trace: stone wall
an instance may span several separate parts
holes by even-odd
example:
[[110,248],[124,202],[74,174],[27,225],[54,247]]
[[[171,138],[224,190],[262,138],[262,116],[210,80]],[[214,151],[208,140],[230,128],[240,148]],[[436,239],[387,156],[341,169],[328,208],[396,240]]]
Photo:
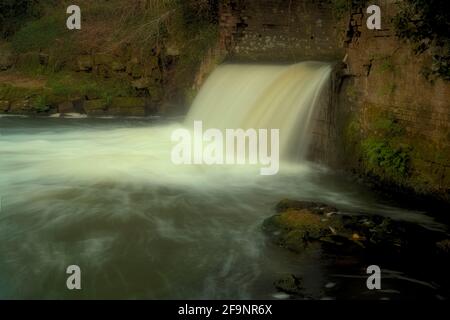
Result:
[[334,11],[333,1],[296,0],[280,1],[224,0],[220,16],[222,45],[228,50],[228,59],[232,61],[270,62],[285,63],[308,60],[334,61],[336,66],[331,87],[332,95],[328,104],[317,112],[313,131],[314,141],[311,153],[315,160],[324,161],[332,166],[343,167],[363,177],[400,190],[413,190],[417,193],[429,195],[450,202],[450,84],[439,79],[432,83],[426,79],[422,73],[423,68],[430,65],[432,57],[426,54],[416,55],[409,44],[397,38],[392,20],[398,11],[398,1],[390,0],[372,1],[382,7],[382,30],[368,30],[366,26],[366,7],[355,7],[338,18]]
[[[17,92],[16,96],[8,95],[8,90],[0,90],[0,112],[15,114],[57,113],[65,114],[70,113],[84,113],[90,116],[103,116],[107,115],[120,116],[141,116],[152,115],[161,111],[161,105],[165,98],[163,88],[165,79],[163,73],[160,52],[146,51],[140,48],[125,45],[113,52],[94,51],[73,55],[59,67],[54,64],[55,56],[44,51],[19,54],[12,54],[10,50],[3,48],[1,52],[9,52],[8,59],[0,59],[0,69],[5,72],[1,78],[1,85],[11,86]],[[82,93],[74,94],[56,93],[46,85],[46,75],[39,77],[44,79],[41,85],[32,86],[22,85],[23,81],[38,82],[34,77],[16,70],[26,69],[30,64],[36,70],[50,70],[58,68],[66,73],[71,72],[71,79],[77,82],[67,84],[67,86],[79,86]],[[129,88],[127,95],[116,95],[109,97],[97,90],[81,90],[87,78],[91,86],[98,81],[121,82]],[[37,106],[44,95],[46,107]],[[170,52],[164,52],[165,59],[171,59]]]
[[323,60],[333,61],[343,57],[342,28],[341,21],[335,17],[332,4],[328,1],[294,0],[289,1],[281,0],[266,0],[262,1],[250,0],[228,0],[223,2],[221,10],[221,29],[223,33],[224,42],[229,49],[230,59],[245,61],[282,61]]
[[[340,100],[337,124],[342,135],[341,148],[342,146],[341,162],[359,174],[368,175],[396,187],[434,196],[449,201],[450,193],[450,83],[439,79],[433,82],[428,81],[422,73],[424,67],[431,66],[431,54],[416,55],[409,44],[396,38],[392,18],[399,12],[395,1],[380,1],[382,12],[382,30],[372,31],[367,29],[365,25],[367,15],[362,8],[356,9],[351,13],[347,45],[343,83],[340,92]],[[401,169],[394,161],[403,161],[406,171],[402,175],[393,174],[391,169]],[[378,159],[373,159],[372,151],[379,151]],[[383,150],[376,142],[384,141]],[[387,151],[388,155],[382,155],[383,151]]]

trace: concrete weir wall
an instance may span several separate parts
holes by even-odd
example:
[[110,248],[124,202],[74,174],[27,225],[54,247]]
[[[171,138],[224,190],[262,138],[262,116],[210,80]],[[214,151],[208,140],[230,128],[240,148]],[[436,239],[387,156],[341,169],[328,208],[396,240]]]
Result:
[[[221,3],[219,16],[221,47],[227,51],[227,59],[232,62],[253,63],[292,63],[309,60],[334,62],[341,61],[345,55],[344,41],[342,41],[345,28],[341,19],[336,18],[330,1],[292,0],[288,1],[284,0],[226,0]],[[313,142],[310,152],[310,157],[319,162],[324,162],[330,159],[330,154],[334,153],[334,149],[336,137],[335,128],[335,98],[333,94],[337,77],[334,73],[327,89],[331,97],[321,102],[321,109],[316,111],[313,127]]]
[[344,51],[340,35],[342,28],[333,14],[333,10],[329,1],[294,0],[224,0],[220,8],[220,26],[222,33],[222,40],[228,51],[230,59],[241,61],[288,61],[321,60],[332,61],[343,57]]

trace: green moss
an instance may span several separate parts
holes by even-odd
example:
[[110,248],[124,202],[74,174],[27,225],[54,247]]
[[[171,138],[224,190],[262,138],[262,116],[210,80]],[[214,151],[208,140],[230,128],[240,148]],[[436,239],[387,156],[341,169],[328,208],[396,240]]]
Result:
[[50,103],[48,101],[48,97],[45,95],[39,95],[33,102],[33,109],[38,113],[45,113],[49,111],[50,111],[51,107]]
[[74,97],[84,97],[86,96],[94,98],[102,98],[110,102],[114,97],[127,96],[132,96],[134,92],[130,85],[130,83],[119,79],[99,79],[89,75],[69,73],[50,73],[48,77],[47,85],[55,95],[62,96],[69,98]]
[[358,97],[358,93],[356,89],[353,85],[349,85],[346,89],[346,93],[349,98],[353,100],[354,100]]
[[392,72],[392,73],[395,72],[396,69],[395,64],[392,59],[390,56],[388,57],[383,58],[380,68],[381,73]]
[[375,120],[372,125],[372,128],[376,130],[377,132],[386,137],[397,137],[402,135],[405,133],[405,129],[399,124],[398,120],[393,117],[388,115],[389,116],[384,117],[380,117]]
[[392,142],[374,138],[368,138],[361,143],[364,159],[367,164],[367,171],[398,180],[407,177],[410,171],[411,148],[407,145],[401,145],[395,146]]
[[348,122],[344,130],[346,139],[347,140],[353,145],[353,142],[357,142],[359,140],[361,128],[359,123],[355,117],[352,117]]
[[432,56],[431,66],[424,66],[422,74],[426,76],[428,80],[433,81],[438,77],[450,82],[450,38],[449,29],[450,13],[448,0],[406,0],[399,3],[399,9],[398,13],[393,19],[396,32],[399,37],[406,40],[413,45],[415,54],[422,54],[426,52]]
[[0,87],[0,100],[6,100],[10,101],[27,98],[31,97],[38,94],[42,93],[42,89],[32,89],[13,86],[9,84],[1,84]]
[[18,53],[22,53],[32,51],[38,51],[41,49],[51,48],[57,40],[63,41],[71,36],[66,27],[64,14],[62,14],[55,16],[45,16],[38,20],[30,21],[15,34],[12,39],[12,46]]

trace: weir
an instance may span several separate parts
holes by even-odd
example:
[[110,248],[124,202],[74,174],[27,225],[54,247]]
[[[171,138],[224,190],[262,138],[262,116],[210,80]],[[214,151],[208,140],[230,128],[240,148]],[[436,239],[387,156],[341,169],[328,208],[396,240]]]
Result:
[[303,62],[293,65],[266,65],[232,64],[219,66],[208,79],[197,96],[185,121],[186,126],[191,127],[194,121],[203,121],[204,128],[235,129],[280,129],[280,155],[282,160],[302,160],[307,157],[317,114],[322,107],[330,101],[329,96],[329,86],[331,79],[332,68],[331,64],[318,62]]

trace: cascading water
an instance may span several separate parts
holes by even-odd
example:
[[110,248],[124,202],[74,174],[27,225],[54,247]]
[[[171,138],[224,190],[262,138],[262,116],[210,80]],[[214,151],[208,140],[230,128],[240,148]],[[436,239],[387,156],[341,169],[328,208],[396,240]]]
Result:
[[292,66],[254,65],[223,65],[216,69],[206,82],[193,104],[192,108],[187,117],[185,124],[191,126],[194,121],[199,120],[203,121],[205,127],[219,128],[266,129],[280,129],[280,152],[283,159],[292,154],[301,159],[305,156],[311,137],[311,121],[315,112],[318,108],[322,98],[326,95],[326,89],[329,82],[332,68],[330,64],[315,62],[303,62]]
[[[303,273],[305,280],[304,286],[307,296],[321,298],[327,275],[323,262],[314,255],[307,255],[300,258],[267,246],[261,231],[261,222],[273,213],[273,205],[283,198],[313,200],[335,205],[345,210],[361,210],[433,224],[432,220],[422,215],[380,204],[371,193],[324,170],[302,163],[282,164],[278,176],[263,177],[250,167],[175,166],[171,161],[171,133],[182,125],[159,120],[41,119],[2,117],[0,121],[0,298],[85,298],[206,299],[273,298],[276,292],[272,284],[280,273]],[[190,128],[193,120],[202,120],[209,128],[280,128],[281,150],[285,155],[291,149],[308,146],[310,122],[330,75],[330,65],[317,63],[302,63],[292,66],[224,65],[214,72],[201,91],[184,124]],[[82,291],[69,292],[65,285],[67,277],[66,268],[70,265],[79,265],[82,271]]]

